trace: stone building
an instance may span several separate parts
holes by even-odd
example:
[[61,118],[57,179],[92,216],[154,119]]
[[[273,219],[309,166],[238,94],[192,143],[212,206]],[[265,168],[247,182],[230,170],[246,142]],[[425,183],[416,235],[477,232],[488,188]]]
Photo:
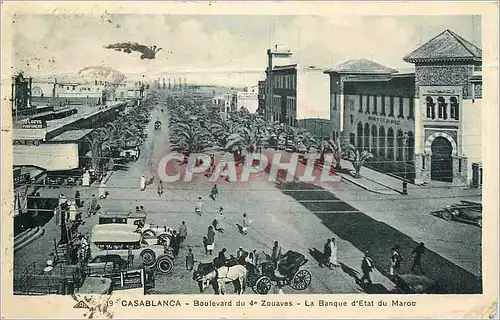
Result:
[[480,48],[450,30],[446,30],[441,33],[404,57],[404,61],[415,64],[416,118],[416,138],[415,142],[416,158],[416,182],[435,180],[450,182],[456,184],[466,184],[470,183],[474,186],[482,186],[481,142],[482,96],[482,78],[481,74],[482,52]]
[[324,72],[330,76],[330,117],[333,137],[342,136],[360,149],[372,151],[376,158],[367,165],[377,167],[382,171],[391,172],[419,183],[435,180],[461,185],[468,184],[478,187],[482,186],[482,176],[483,172],[481,160],[482,78],[481,74],[482,52],[480,48],[450,30],[445,30],[403,58],[403,60],[415,65],[415,73],[402,73],[368,60],[351,60]]
[[358,60],[351,60],[324,72],[330,76],[330,108],[332,136],[347,140],[359,149],[370,151],[374,156],[369,165],[379,170],[389,172],[412,179],[414,174],[413,166],[414,152],[413,148],[415,136],[414,102],[415,92],[415,77],[413,73],[399,73],[395,70],[369,60],[362,59]]

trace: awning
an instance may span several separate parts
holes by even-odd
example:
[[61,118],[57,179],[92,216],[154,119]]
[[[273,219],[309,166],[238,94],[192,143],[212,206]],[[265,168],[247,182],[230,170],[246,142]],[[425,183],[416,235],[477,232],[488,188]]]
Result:
[[92,132],[95,129],[85,129],[81,130],[75,130],[67,131],[47,141],[50,142],[73,142],[81,140],[83,138]]

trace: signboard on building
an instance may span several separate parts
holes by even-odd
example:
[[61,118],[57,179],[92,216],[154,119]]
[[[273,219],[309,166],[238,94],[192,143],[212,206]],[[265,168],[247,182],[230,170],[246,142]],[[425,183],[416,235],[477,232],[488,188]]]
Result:
[[47,124],[45,120],[28,120],[27,122],[22,124],[22,128],[25,129],[40,129],[47,128]]

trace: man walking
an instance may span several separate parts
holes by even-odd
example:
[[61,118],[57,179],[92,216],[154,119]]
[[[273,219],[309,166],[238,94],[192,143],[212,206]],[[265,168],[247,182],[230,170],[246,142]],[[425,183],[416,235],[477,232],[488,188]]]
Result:
[[425,250],[425,246],[423,242],[416,246],[412,252],[413,256],[413,263],[411,268],[411,272],[413,272],[415,271],[415,267],[419,267],[422,274],[425,275],[421,263],[421,257]]
[[161,197],[163,193],[163,187],[161,179],[158,183],[157,192],[158,190],[158,195]]
[[195,206],[195,213],[196,213],[201,216],[203,208],[203,204],[202,199],[203,198],[199,197],[197,202]]
[[146,179],[144,175],[141,175],[140,184],[141,191],[144,191],[146,188]]
[[212,255],[213,254],[214,246],[215,233],[212,226],[210,226],[208,227],[207,238],[207,248],[208,254]]
[[243,214],[242,225],[242,233],[246,235],[248,230],[249,222],[248,218],[246,214]]
[[190,247],[186,256],[186,268],[188,271],[192,271],[193,270],[194,262],[194,255],[191,248]]
[[97,197],[96,199],[95,194],[92,194],[90,206],[88,213],[88,217],[92,216],[90,215],[95,215],[95,214],[97,210]]
[[369,284],[373,284],[371,279],[370,274],[373,270],[373,267],[372,260],[369,256],[367,251],[365,251],[365,253],[364,257],[362,261],[361,267],[363,275],[361,279],[359,279],[359,282],[363,284],[367,280]]
[[391,276],[395,276],[400,273],[399,272],[402,259],[402,258],[399,252],[399,246],[395,246],[392,250],[391,257],[391,261],[389,273]]
[[179,239],[181,245],[187,237],[187,227],[184,220],[182,222],[179,228]]
[[215,201],[218,194],[218,190],[216,185],[214,183],[214,185],[211,190],[210,198],[214,201]]
[[323,260],[324,261],[320,262],[320,267],[324,267],[322,266],[325,265],[329,268],[331,267],[330,261],[331,253],[331,239],[327,239],[327,241],[324,246],[323,256]]

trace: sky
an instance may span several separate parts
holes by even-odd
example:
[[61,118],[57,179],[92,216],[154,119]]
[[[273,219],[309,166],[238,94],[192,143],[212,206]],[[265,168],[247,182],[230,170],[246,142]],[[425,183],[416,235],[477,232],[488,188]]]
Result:
[[[79,15],[17,15],[12,21],[14,29],[14,66],[16,71],[23,71],[28,76],[50,76],[73,73],[90,66],[104,66],[119,70],[130,79],[146,76],[153,80],[159,77],[185,77],[188,83],[226,85],[241,87],[254,85],[263,78],[267,62],[266,49],[275,45],[291,50],[295,63],[306,66],[313,65],[320,68],[331,68],[350,59],[366,58],[390,67],[406,70],[413,66],[401,60],[404,56],[446,29],[450,29],[481,48],[481,18],[476,16],[296,16],[216,15],[212,16],[190,15],[128,15],[99,16]],[[140,59],[140,53],[136,52],[129,54],[103,48],[109,44],[129,41],[163,48],[154,59]]]

